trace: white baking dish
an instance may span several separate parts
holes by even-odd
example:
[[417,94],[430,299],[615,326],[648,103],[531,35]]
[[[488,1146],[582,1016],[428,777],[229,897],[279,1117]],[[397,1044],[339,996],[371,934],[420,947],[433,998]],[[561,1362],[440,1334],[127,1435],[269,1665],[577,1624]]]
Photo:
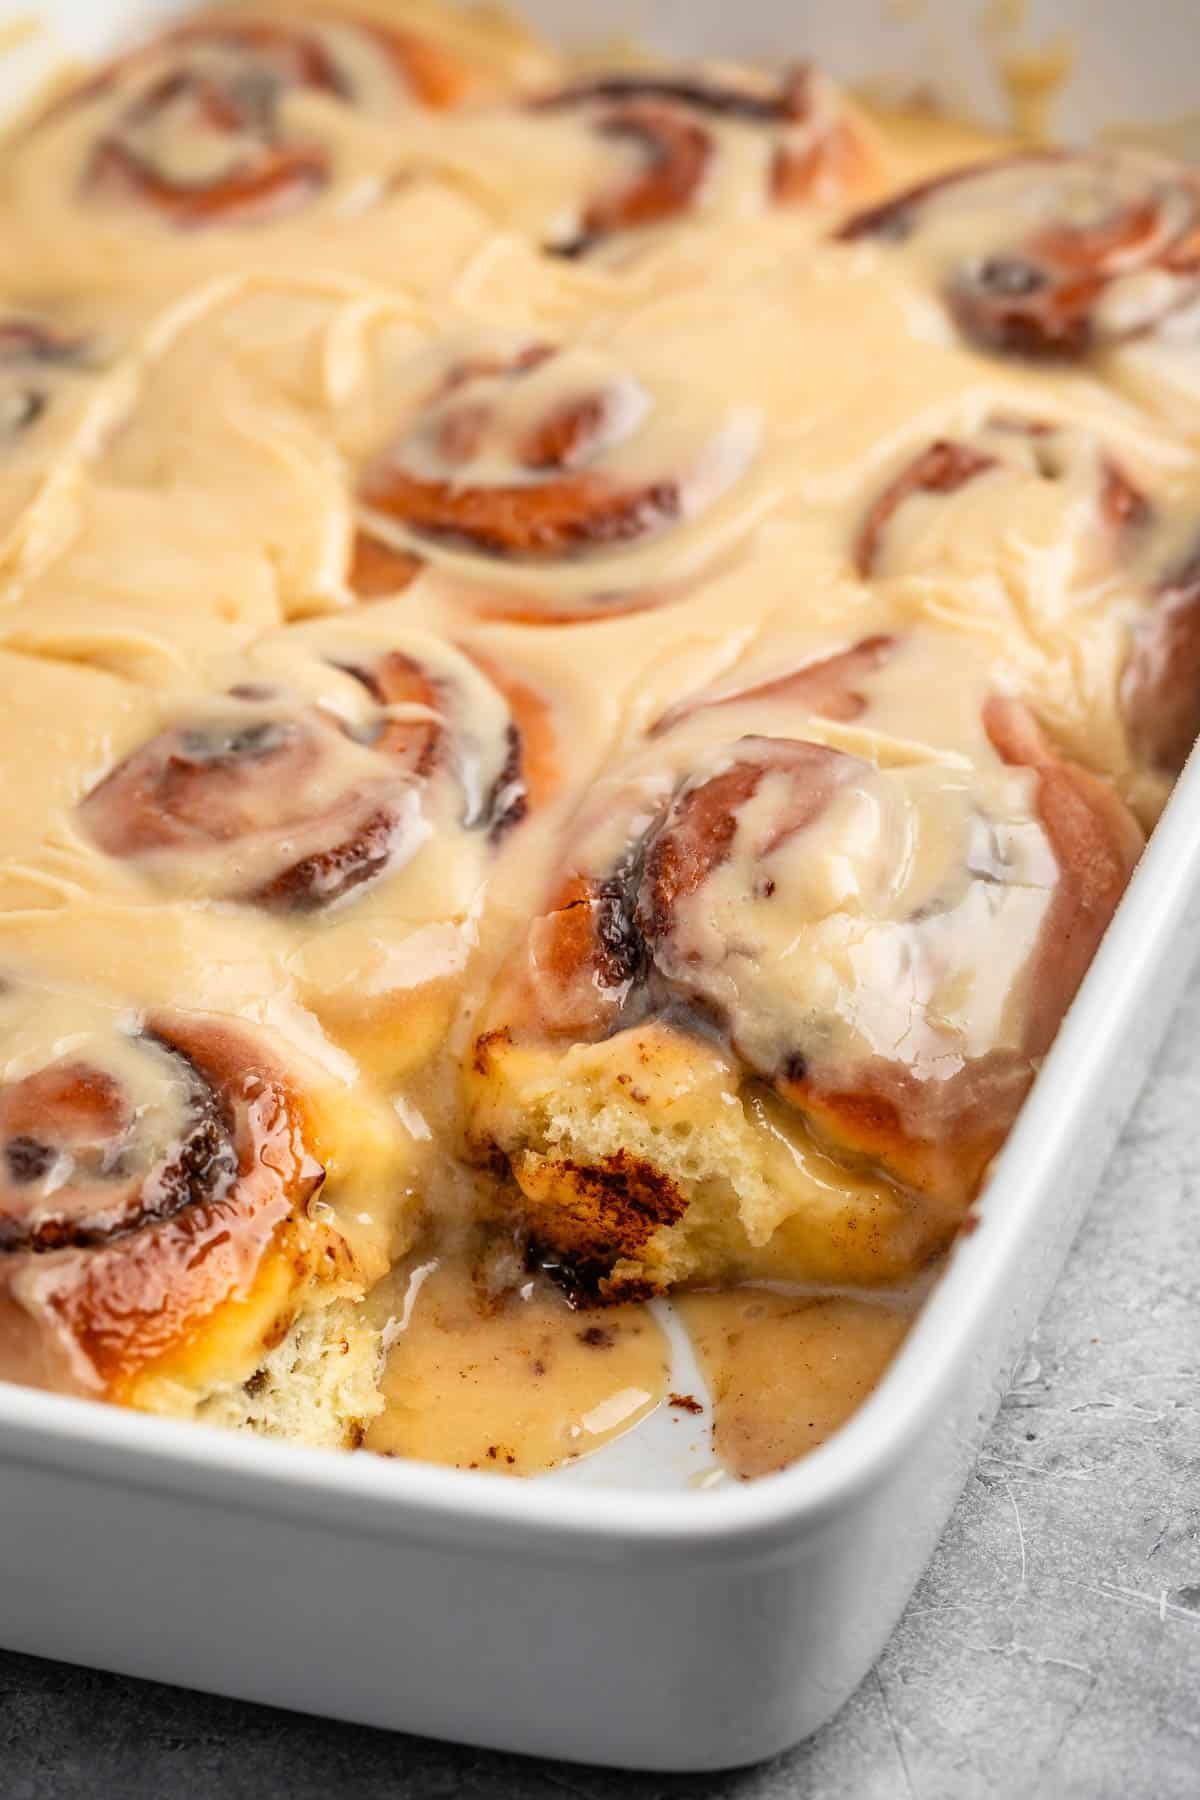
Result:
[[[553,1756],[659,1768],[705,1768],[755,1760],[789,1744],[828,1718],[872,1665],[932,1549],[1002,1391],[1010,1361],[1035,1321],[1200,944],[1200,762],[1187,770],[988,1188],[979,1228],[965,1239],[886,1380],[846,1430],[796,1468],[752,1486],[690,1491],[681,1479],[686,1457],[661,1460],[649,1433],[559,1479],[523,1484],[418,1465],[293,1450],[0,1385],[0,1643],[14,1648],[369,1723]],[[547,28],[578,35],[628,24],[681,49],[807,49],[851,75],[884,68],[985,105],[985,66],[956,0],[884,14],[878,0],[840,0],[837,8],[749,0],[732,20],[719,0],[541,1],[529,8]],[[1192,0],[1161,0],[1152,38],[1133,4],[1061,0],[1031,9],[1030,40],[1045,26],[1082,32],[1081,73],[1062,116],[1071,131],[1108,119],[1183,112],[1190,101]],[[171,6],[63,0],[47,8],[72,43],[90,51]],[[13,59],[10,80],[32,78],[46,54],[33,45]],[[25,6],[0,0],[0,22]]]

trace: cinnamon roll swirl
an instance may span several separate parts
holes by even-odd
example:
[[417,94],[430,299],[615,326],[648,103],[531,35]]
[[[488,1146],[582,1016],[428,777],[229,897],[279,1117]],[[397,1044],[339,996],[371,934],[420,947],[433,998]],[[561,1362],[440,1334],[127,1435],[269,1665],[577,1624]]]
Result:
[[201,15],[169,30],[152,43],[119,59],[57,103],[39,123],[44,132],[82,109],[96,125],[79,177],[82,199],[136,205],[177,228],[264,223],[299,209],[330,182],[332,155],[319,133],[293,120],[292,97],[310,95],[385,116],[411,104],[443,110],[459,104],[476,86],[470,70],[450,50],[419,34],[335,12],[311,14],[301,23],[240,12]]
[[[861,191],[876,171],[876,153],[867,128],[826,75],[804,63],[770,83],[748,75],[738,82],[726,78],[634,72],[593,75],[530,102],[539,119],[574,122],[610,154],[613,173],[576,207],[546,248],[561,256],[580,257],[613,236],[668,222],[713,205],[731,187],[742,204],[831,204]],[[631,151],[637,163],[632,176],[628,171]]]
[[744,409],[716,408],[707,398],[661,372],[644,378],[605,354],[580,347],[560,348],[535,342],[500,352],[494,346],[449,357],[430,397],[365,466],[357,487],[366,529],[398,548],[540,568],[611,557],[670,538],[717,504],[746,471],[757,445],[757,418]]
[[1183,165],[1129,151],[1086,154],[1046,151],[1017,155],[940,175],[851,218],[838,233],[844,241],[874,240],[905,252],[927,271],[963,336],[983,350],[1046,362],[1076,362],[1136,337],[1187,329],[1200,293],[1200,179]]
[[319,654],[292,658],[293,683],[247,678],[210,697],[130,752],[80,801],[78,826],[100,850],[137,868],[160,889],[231,899],[286,916],[319,912],[340,905],[408,866],[437,831],[464,831],[484,846],[498,843],[530,805],[522,721],[540,746],[545,738],[544,710],[531,690],[510,684],[511,702],[474,662],[433,638],[414,633],[388,646],[353,636]]
[[[863,515],[854,546],[855,569],[866,578],[920,576],[944,581],[951,572],[992,579],[1016,564],[1020,554],[1056,558],[1055,596],[1098,607],[1101,627],[1110,627],[1114,601],[1129,614],[1127,648],[1117,685],[1117,707],[1135,764],[1158,776],[1176,777],[1200,732],[1200,580],[1196,554],[1189,546],[1191,500],[1169,491],[1152,496],[1115,455],[1086,430],[1034,420],[996,416],[969,437],[937,439],[902,468]],[[1020,520],[1018,553],[1007,548],[1013,518]]]
[[961,569],[974,559],[982,568],[999,564],[999,539],[1017,510],[1026,540],[1045,540],[1072,552],[1072,576],[1078,581],[1135,558],[1154,516],[1151,502],[1119,460],[1089,432],[1076,427],[1015,416],[996,416],[968,436],[937,438],[905,465],[871,504],[860,524],[853,552],[856,570],[864,577]]

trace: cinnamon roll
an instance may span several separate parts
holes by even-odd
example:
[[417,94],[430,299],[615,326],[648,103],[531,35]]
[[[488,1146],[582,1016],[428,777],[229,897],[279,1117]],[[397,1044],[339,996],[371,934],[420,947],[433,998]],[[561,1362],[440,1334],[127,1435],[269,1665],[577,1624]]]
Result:
[[360,1293],[367,1273],[321,1195],[330,1149],[312,1085],[249,1028],[223,1017],[173,1011],[142,1014],[80,995],[9,982],[0,995],[6,1057],[0,1082],[0,1376],[55,1390],[186,1415],[225,1389],[240,1387],[287,1336],[296,1318]]
[[500,350],[494,346],[449,357],[428,398],[366,465],[359,480],[358,495],[367,529],[397,548],[540,567],[612,557],[674,536],[718,503],[748,468],[757,444],[757,417],[744,409],[721,408],[679,379],[659,371],[645,378],[601,352],[533,343]]
[[611,171],[570,213],[546,248],[562,256],[579,257],[613,236],[664,223],[728,200],[729,206],[834,204],[862,190],[876,171],[876,151],[865,124],[825,75],[804,63],[771,82],[747,75],[739,80],[699,74],[693,77],[640,71],[592,75],[529,103],[539,119],[573,122],[611,162]]
[[1192,170],[1161,158],[1128,151],[1085,154],[1047,151],[1021,154],[939,175],[852,217],[838,232],[843,241],[874,241],[906,251],[930,277],[966,340],[987,351],[1050,362],[1074,362],[1137,337],[1188,330],[1200,295],[1200,180]]
[[1069,425],[1016,416],[997,415],[971,434],[936,439],[916,454],[882,490],[863,516],[852,551],[855,567],[863,577],[999,567],[1002,538],[1015,514],[1020,518],[1022,539],[1071,552],[1073,578],[1083,579],[1133,559],[1153,518],[1152,503],[1120,461],[1089,432]]
[[[243,943],[271,960],[279,987],[320,1022],[323,1032],[370,1077],[388,1086],[419,1073],[435,1058],[459,1003],[479,912],[496,873],[513,856],[522,821],[556,797],[568,766],[556,702],[546,697],[536,673],[474,646],[467,653],[424,633],[393,629],[384,605],[367,625],[291,627],[219,672],[238,674],[189,700],[167,699],[165,724],[131,748],[80,800],[70,818],[80,849],[68,862],[71,878],[128,906],[232,902],[241,910]],[[63,858],[43,849],[34,858],[52,879]]]
[[130,753],[83,797],[76,813],[80,829],[102,851],[133,866],[166,891],[231,899],[283,915],[315,913],[339,906],[410,865],[438,831],[470,833],[482,846],[497,844],[530,804],[521,718],[544,734],[543,715],[531,691],[512,686],[513,705],[471,660],[434,639],[414,633],[388,645],[348,634],[311,656],[292,640],[291,683],[248,678],[211,695]]
[[188,20],[118,60],[61,100],[39,122],[42,131],[83,109],[96,127],[79,176],[83,199],[137,205],[168,223],[182,228],[260,223],[294,212],[329,184],[332,173],[331,152],[319,133],[294,118],[293,97],[310,95],[385,116],[409,105],[443,109],[459,104],[476,86],[470,70],[452,51],[417,33],[336,13],[312,13],[301,23],[240,10]]
[[[754,1272],[801,1279],[880,1282],[909,1276],[951,1239],[1001,1144],[1119,898],[1141,846],[1141,832],[1111,786],[1063,759],[1021,701],[986,699],[973,758],[926,756],[881,737],[876,761],[820,740],[821,720],[872,720],[871,692],[896,649],[866,642],[801,672],[792,693],[779,681],[681,713],[643,758],[578,820],[559,879],[488,1008],[466,1078],[475,1151],[510,1175],[510,1203],[538,1256],[599,1297]],[[773,726],[790,713],[794,735],[754,733],[755,715]]]
[[[1056,602],[1096,608],[1102,630],[1111,631],[1115,616],[1128,612],[1127,649],[1117,684],[1116,702],[1134,764],[1158,776],[1176,777],[1200,732],[1200,571],[1190,541],[1191,499],[1169,490],[1153,497],[1115,454],[1088,432],[1061,424],[999,415],[972,435],[935,440],[902,468],[865,511],[854,544],[855,569],[867,579],[914,576],[945,582],[951,574],[1014,581],[1022,561],[1041,571],[1032,606],[1041,612],[1043,630],[1053,627]],[[1046,573],[1050,556],[1057,576],[1048,595]]]

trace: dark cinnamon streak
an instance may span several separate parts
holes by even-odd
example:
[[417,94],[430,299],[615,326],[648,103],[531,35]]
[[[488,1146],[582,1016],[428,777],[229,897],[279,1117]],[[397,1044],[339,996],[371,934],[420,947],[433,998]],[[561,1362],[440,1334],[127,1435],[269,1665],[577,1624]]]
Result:
[[798,98],[800,88],[790,84],[767,96],[710,83],[650,75],[620,74],[582,81],[548,95],[537,97],[529,103],[532,110],[552,112],[594,103],[623,103],[648,100],[666,102],[709,115],[765,124],[793,121],[805,115]]
[[336,845],[303,858],[245,897],[249,900],[268,909],[295,912],[316,912],[338,901],[385,872],[394,855],[399,821],[394,811],[382,806],[349,838]]
[[1039,167],[1065,160],[1067,151],[1048,148],[1044,150],[1024,152],[1019,155],[981,160],[925,179],[875,205],[851,215],[834,234],[835,241],[851,242],[871,237],[898,244],[906,241],[916,224],[923,204],[933,196],[999,169],[1025,165]]
[[[111,1216],[72,1217],[65,1213],[40,1219],[36,1225],[0,1211],[0,1253],[40,1253],[68,1248],[85,1249],[112,1242],[146,1225],[172,1218],[189,1205],[221,1197],[237,1176],[237,1160],[233,1145],[233,1122],[227,1106],[189,1057],[162,1038],[148,1032],[144,1039],[176,1060],[188,1084],[190,1122],[178,1143],[167,1150],[163,1161],[148,1171],[133,1200]],[[3,1145],[10,1180],[22,1187],[40,1179],[67,1149],[60,1151],[51,1140],[20,1134]],[[106,1163],[88,1171],[88,1181],[109,1180],[115,1185],[129,1178],[125,1158],[116,1150]]]

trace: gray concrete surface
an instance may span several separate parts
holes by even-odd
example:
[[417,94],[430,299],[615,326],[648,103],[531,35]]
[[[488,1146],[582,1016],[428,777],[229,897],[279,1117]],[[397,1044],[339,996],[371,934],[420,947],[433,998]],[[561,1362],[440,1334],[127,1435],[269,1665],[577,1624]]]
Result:
[[983,1455],[935,1558],[879,1666],[834,1722],[795,1753],[755,1770],[717,1777],[633,1776],[498,1757],[343,1727],[12,1656],[0,1656],[0,1800],[70,1800],[70,1796],[203,1800],[322,1800],[347,1793],[363,1800],[651,1800],[675,1795],[714,1800],[1200,1800],[1200,983],[1195,981],[1059,1288],[1022,1364]]

